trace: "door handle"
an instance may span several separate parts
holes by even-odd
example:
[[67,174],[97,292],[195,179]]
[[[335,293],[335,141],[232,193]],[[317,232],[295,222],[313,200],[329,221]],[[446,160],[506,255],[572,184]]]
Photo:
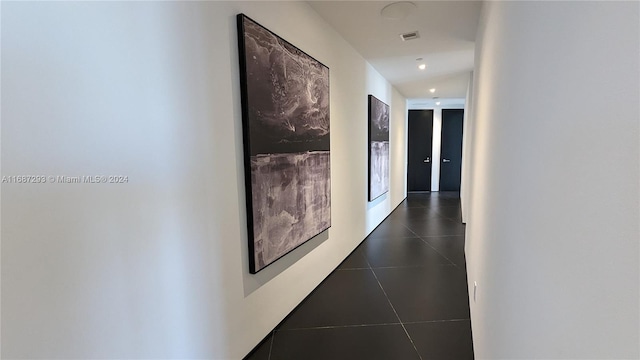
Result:
[[442,159],[443,163],[448,163],[452,161],[449,159],[443,159],[443,161]]
[[430,157],[428,157],[422,161],[425,163],[430,163]]

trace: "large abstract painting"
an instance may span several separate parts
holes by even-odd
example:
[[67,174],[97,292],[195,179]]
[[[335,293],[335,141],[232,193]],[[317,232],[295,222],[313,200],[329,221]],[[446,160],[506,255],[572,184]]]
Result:
[[389,114],[389,106],[370,94],[368,98],[369,118],[369,201],[373,201],[380,196],[389,191]]
[[250,272],[255,273],[331,226],[330,210],[330,149],[329,68],[241,13],[237,18],[238,28],[245,164],[245,174],[249,244],[249,256]]

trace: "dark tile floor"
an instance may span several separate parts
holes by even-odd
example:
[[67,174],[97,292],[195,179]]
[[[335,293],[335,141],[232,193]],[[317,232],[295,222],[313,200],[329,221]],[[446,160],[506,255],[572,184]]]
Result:
[[246,360],[348,360],[473,359],[473,355],[464,252],[464,226],[461,222],[459,193],[436,192],[409,195],[326,280],[259,345]]

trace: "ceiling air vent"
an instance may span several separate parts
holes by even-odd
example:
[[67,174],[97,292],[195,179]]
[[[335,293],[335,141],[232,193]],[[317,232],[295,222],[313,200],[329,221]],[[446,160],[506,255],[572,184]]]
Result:
[[402,34],[400,36],[403,41],[407,41],[419,38],[420,36],[418,31],[412,31],[414,32],[410,32]]

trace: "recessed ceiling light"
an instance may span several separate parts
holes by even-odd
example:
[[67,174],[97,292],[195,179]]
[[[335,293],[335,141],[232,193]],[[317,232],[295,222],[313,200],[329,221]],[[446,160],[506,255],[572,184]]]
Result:
[[418,67],[420,70],[424,70],[426,68],[426,64],[422,63],[423,64],[419,64]]
[[436,89],[435,88],[431,88],[429,91],[432,93],[435,93]]
[[442,103],[439,101],[437,102],[436,103],[437,107],[438,106]]

